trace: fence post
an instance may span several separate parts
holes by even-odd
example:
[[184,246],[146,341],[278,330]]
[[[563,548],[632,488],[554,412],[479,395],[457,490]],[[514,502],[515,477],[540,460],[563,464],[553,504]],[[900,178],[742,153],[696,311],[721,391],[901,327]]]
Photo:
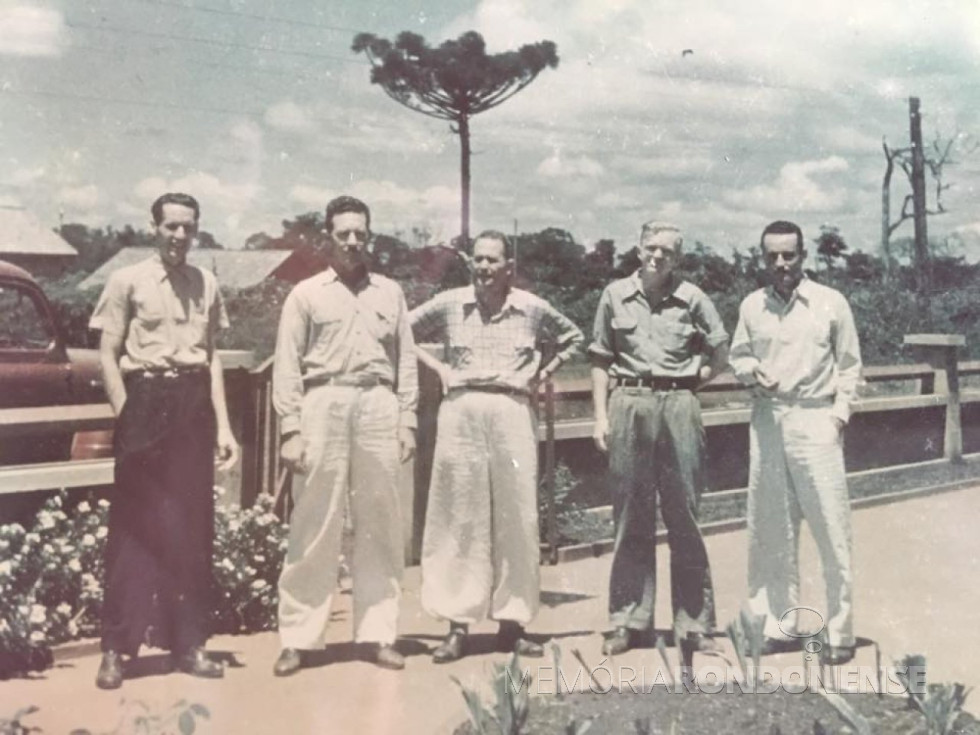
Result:
[[924,351],[927,360],[934,368],[936,377],[935,384],[935,393],[946,395],[946,407],[944,437],[944,457],[951,462],[962,462],[963,448],[963,439],[961,417],[961,401],[958,370],[958,350],[966,344],[964,335],[946,334],[909,334],[904,337],[904,344],[920,348]]

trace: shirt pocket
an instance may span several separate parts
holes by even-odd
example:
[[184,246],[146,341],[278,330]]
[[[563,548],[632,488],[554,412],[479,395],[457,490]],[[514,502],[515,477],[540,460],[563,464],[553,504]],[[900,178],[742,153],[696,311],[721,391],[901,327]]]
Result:
[[688,359],[696,350],[696,337],[700,334],[693,324],[682,322],[675,322],[664,325],[661,331],[662,345],[665,352],[680,359]]
[[633,316],[622,316],[612,317],[610,325],[613,341],[613,346],[616,352],[625,353],[634,353],[637,346],[637,334],[638,322]]
[[329,352],[332,344],[336,341],[343,331],[344,321],[342,317],[328,314],[313,314],[310,321],[311,332],[310,337],[310,352],[325,355]]

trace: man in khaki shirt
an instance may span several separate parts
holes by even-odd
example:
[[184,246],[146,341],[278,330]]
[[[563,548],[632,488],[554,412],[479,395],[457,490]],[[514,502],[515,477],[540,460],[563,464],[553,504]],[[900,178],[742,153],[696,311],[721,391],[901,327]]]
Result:
[[279,630],[282,648],[273,673],[284,677],[298,672],[303,664],[301,652],[322,649],[336,585],[345,509],[349,506],[354,532],[352,563],[354,640],[366,646],[369,659],[383,668],[403,669],[404,657],[394,648],[404,559],[397,482],[400,462],[408,461],[414,452],[417,396],[417,365],[404,295],[396,282],[367,270],[367,246],[370,236],[370,211],[364,202],[344,195],[327,204],[325,220],[331,267],[297,285],[284,302],[277,339],[273,377],[273,401],[281,422],[283,462],[301,476],[294,478],[288,549],[279,583]]
[[221,678],[223,667],[206,656],[203,647],[208,635],[214,519],[213,495],[216,453],[220,468],[230,467],[238,456],[225,402],[222,366],[215,351],[215,333],[229,324],[213,273],[186,264],[186,255],[198,230],[199,204],[187,194],[167,193],[157,199],[151,209],[158,252],[147,260],[112,273],[90,319],[90,328],[101,330],[100,358],[108,398],[117,418],[115,430],[115,479],[106,552],[105,597],[102,613],[102,661],[95,684],[102,689],[117,689],[123,681],[122,655],[135,656],[145,639],[173,651],[177,668],[198,677]]
[[796,629],[799,594],[798,545],[801,520],[806,518],[819,550],[826,584],[827,608],[821,612],[828,645],[820,652],[823,663],[841,664],[853,658],[851,544],[850,509],[843,454],[843,432],[851,412],[862,367],[857,333],[850,307],[842,294],[808,279],[802,270],[806,255],[801,228],[792,222],[776,221],[764,228],[760,244],[771,284],[748,295],[742,303],[731,349],[731,364],[739,380],[753,388],[754,398],[750,429],[750,470],[748,500],[749,570],[749,607],[765,616],[766,650],[775,652],[801,635]]

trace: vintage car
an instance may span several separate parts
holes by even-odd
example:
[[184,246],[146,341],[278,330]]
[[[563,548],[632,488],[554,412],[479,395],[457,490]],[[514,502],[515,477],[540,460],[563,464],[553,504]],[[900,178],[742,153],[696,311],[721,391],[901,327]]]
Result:
[[[23,409],[41,407],[61,407],[82,404],[104,404],[106,399],[99,367],[97,350],[68,348],[64,335],[58,324],[53,307],[36,281],[26,270],[0,260],[0,409]],[[108,456],[111,452],[111,431],[95,431],[75,432],[69,429],[39,429],[35,427],[21,434],[16,428],[4,427],[4,435],[0,440],[0,464],[11,465]],[[20,420],[9,412],[4,412],[10,420]]]

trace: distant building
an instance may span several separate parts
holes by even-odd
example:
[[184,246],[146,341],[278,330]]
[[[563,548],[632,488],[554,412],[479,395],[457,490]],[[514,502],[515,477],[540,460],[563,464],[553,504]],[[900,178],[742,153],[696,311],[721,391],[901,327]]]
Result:
[[78,256],[78,252],[58,234],[45,226],[32,214],[20,207],[0,206],[0,259],[19,266],[34,275],[56,278],[62,275],[74,262]]
[[[189,251],[187,260],[191,265],[214,272],[222,288],[233,290],[249,288],[271,278],[296,283],[323,268],[296,251],[284,250],[234,250],[193,248]],[[155,250],[147,247],[128,247],[121,250],[79,284],[78,289],[102,288],[110,273],[123,267],[137,263],[152,256]]]

